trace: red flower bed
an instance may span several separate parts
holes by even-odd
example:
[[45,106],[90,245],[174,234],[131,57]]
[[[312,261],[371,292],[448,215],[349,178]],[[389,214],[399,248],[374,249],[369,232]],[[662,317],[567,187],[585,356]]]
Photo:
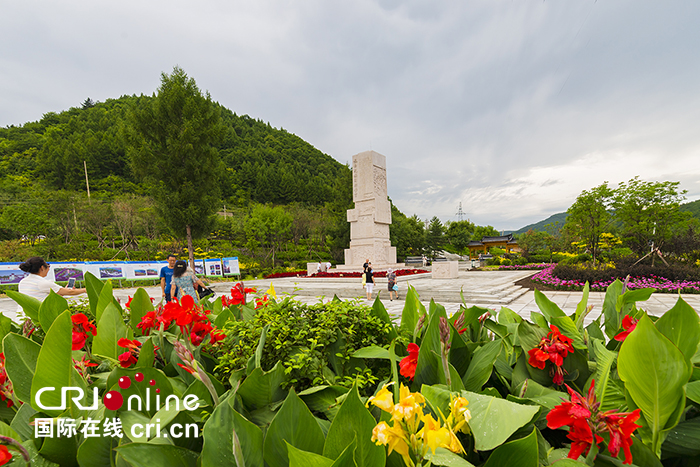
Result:
[[[362,272],[322,272],[311,275],[313,277],[354,277],[359,278],[362,276]],[[429,271],[421,269],[398,269],[395,271],[397,276],[404,276],[424,273],[428,273]],[[386,271],[378,271],[373,274],[374,277],[386,277],[387,274]]]
[[308,271],[304,270],[298,270],[296,271],[287,272],[268,274],[270,275],[264,275],[264,278],[267,279],[281,278],[290,277],[295,277],[306,276]]

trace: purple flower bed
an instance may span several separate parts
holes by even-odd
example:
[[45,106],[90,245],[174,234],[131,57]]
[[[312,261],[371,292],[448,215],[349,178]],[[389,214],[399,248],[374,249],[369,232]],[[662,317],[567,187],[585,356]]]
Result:
[[[662,277],[652,275],[648,277],[631,277],[627,285],[628,289],[654,288],[656,292],[667,293],[700,293],[700,281],[672,281]],[[556,265],[551,265],[534,275],[530,279],[537,283],[560,290],[582,290],[585,285],[585,281],[561,279],[553,275],[553,271]],[[614,282],[615,278],[612,277],[608,280],[602,280],[596,281],[590,284],[591,291],[604,291],[608,286]]]
[[553,263],[531,263],[533,264],[519,265],[503,265],[499,266],[498,270],[538,270],[547,268],[551,266],[556,266],[556,263],[552,264]]

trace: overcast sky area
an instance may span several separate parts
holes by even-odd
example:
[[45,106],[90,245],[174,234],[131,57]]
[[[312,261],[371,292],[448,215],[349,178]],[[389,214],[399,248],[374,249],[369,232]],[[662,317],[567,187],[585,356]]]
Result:
[[389,197],[404,214],[455,220],[459,202],[470,221],[503,229],[517,229],[567,209],[581,192],[609,181],[613,187],[636,176],[646,180],[680,182],[689,202],[700,198],[700,67],[700,1],[487,0],[347,1],[323,0],[279,1],[63,1],[0,0],[0,127],[39,120],[44,113],[78,106],[88,97],[98,101],[134,94],[152,94],[160,85],[160,74],[178,65],[218,102],[240,115],[245,114],[295,134],[342,163],[350,163],[354,154],[371,149],[387,157]]

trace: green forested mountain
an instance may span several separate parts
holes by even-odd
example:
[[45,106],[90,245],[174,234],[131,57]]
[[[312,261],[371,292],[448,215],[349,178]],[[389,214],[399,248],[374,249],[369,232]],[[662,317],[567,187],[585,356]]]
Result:
[[690,212],[693,216],[695,218],[700,220],[700,200],[695,201],[683,204],[680,206],[680,210]]
[[[46,113],[40,121],[0,129],[0,192],[14,192],[39,184],[53,190],[86,191],[84,163],[87,167],[91,192],[127,193],[144,194],[145,188],[132,176],[122,135],[129,107],[141,105],[153,97],[143,96],[124,96],[101,103],[94,103],[88,99],[83,105],[60,113]],[[222,118],[226,124],[227,132],[219,148],[222,161],[222,179],[223,203],[243,205],[250,201],[281,204],[296,202],[312,205],[321,205],[332,198],[336,181],[347,179],[350,169],[296,136],[247,116],[240,116],[221,106]]]
[[561,213],[557,213],[541,221],[526,226],[514,232],[515,234],[519,234],[527,232],[528,230],[539,231],[546,231],[545,227],[549,224],[555,225],[559,228],[563,227],[567,215],[566,211]]

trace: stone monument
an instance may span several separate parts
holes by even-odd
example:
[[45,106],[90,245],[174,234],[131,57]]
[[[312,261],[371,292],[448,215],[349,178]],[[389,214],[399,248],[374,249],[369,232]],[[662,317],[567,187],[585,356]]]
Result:
[[343,270],[362,270],[362,266],[366,259],[370,259],[374,270],[401,267],[405,265],[396,263],[396,248],[391,246],[389,228],[392,221],[391,216],[391,208],[387,192],[386,157],[374,151],[366,151],[353,156],[353,200],[356,208],[348,210],[347,219],[350,224],[350,248],[345,250],[345,265],[337,267]]

